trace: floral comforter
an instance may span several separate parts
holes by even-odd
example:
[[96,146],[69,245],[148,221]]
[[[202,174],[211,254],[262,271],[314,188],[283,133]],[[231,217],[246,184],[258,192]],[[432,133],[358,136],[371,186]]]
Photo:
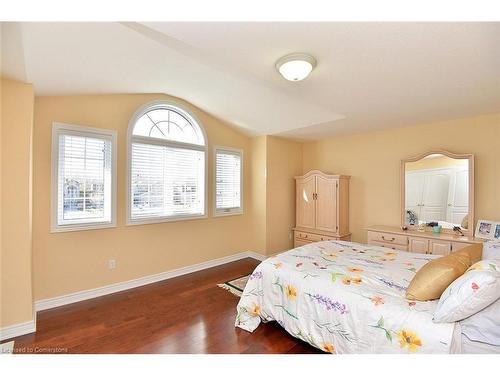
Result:
[[291,334],[326,352],[339,353],[450,353],[454,323],[436,324],[431,320],[438,301],[420,302],[405,300],[405,291],[416,271],[436,256],[416,254],[373,246],[341,241],[325,241],[306,245],[267,259],[256,268],[250,277],[237,307],[236,326],[252,333],[261,322],[276,321]]

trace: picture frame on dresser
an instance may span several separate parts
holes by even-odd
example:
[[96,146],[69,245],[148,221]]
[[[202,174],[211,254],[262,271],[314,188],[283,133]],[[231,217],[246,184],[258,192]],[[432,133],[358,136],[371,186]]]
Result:
[[500,223],[496,223],[495,226],[494,235],[493,235],[495,240],[500,240]]
[[476,227],[475,233],[475,237],[485,239],[500,239],[500,222],[496,222],[487,220],[478,220]]

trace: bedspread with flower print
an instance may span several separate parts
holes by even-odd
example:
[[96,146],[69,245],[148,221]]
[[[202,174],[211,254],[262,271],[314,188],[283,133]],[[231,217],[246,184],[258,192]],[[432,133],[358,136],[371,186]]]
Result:
[[421,302],[405,300],[406,289],[418,269],[437,256],[417,254],[374,246],[341,241],[324,241],[305,245],[267,259],[258,266],[249,279],[237,307],[236,326],[250,332],[254,331],[261,322],[276,321],[293,336],[299,338],[324,351],[334,353],[450,353],[454,323],[436,324],[431,320],[438,301]]

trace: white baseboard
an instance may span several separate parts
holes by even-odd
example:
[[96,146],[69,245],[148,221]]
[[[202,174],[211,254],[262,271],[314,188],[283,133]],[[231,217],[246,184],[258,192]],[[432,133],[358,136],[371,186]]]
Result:
[[250,257],[262,261],[267,257],[263,255],[252,251],[248,251],[216,259],[205,262],[168,271],[153,275],[147,276],[132,280],[117,283],[97,288],[46,299],[35,301],[35,311],[41,311],[69,304],[94,298],[134,288],[180,276],[194,272],[217,266]]
[[0,329],[0,341],[6,340],[15,337],[32,333],[36,331],[36,325],[35,320],[25,322],[1,328]]
[[246,253],[248,258],[249,257],[257,260],[264,261],[267,257],[268,259],[268,256],[255,252],[251,251],[247,251]]

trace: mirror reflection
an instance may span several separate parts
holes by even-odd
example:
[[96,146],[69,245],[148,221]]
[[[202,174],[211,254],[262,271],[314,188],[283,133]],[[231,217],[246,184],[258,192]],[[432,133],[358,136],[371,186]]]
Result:
[[455,159],[442,154],[431,154],[417,161],[405,162],[405,216],[407,225],[417,225],[430,222],[436,222],[444,228],[452,229],[456,225],[468,230],[469,194],[469,164],[467,159]]

